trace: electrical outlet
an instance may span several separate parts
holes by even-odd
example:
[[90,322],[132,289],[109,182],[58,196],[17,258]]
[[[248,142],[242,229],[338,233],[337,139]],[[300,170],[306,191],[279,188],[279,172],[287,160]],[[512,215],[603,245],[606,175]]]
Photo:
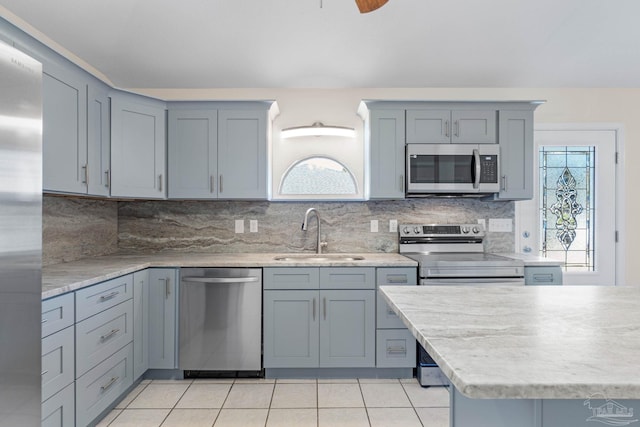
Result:
[[499,219],[489,219],[489,231],[494,232],[512,232],[512,220],[509,218],[501,218]]
[[378,232],[378,220],[371,220],[370,223],[370,231],[373,232]]
[[389,221],[389,232],[395,233],[398,229],[398,223],[396,219],[393,219]]
[[478,224],[482,225],[482,226],[486,231],[486,220],[484,219],[478,219],[477,222]]
[[241,220],[235,220],[235,233],[244,233],[244,220],[240,219]]
[[258,220],[250,220],[250,232],[253,233],[257,233],[258,231]]

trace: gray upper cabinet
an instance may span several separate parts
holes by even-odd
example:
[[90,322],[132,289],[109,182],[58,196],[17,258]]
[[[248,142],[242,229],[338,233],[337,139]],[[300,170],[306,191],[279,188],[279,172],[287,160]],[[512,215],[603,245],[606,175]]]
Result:
[[152,198],[166,198],[166,141],[165,130],[166,114],[165,103],[145,97],[114,91],[111,95],[111,195],[119,197]]
[[169,103],[169,139],[168,144],[169,162],[169,198],[214,199],[268,199],[268,164],[267,149],[270,124],[278,105],[270,101],[253,102],[219,102]]
[[369,170],[365,177],[368,184],[368,198],[373,199],[404,199],[405,188],[405,110],[379,110],[375,109],[366,113],[365,120],[365,133],[369,135],[369,162]]
[[173,110],[170,106],[168,114],[168,181],[168,198],[187,198],[204,199],[217,197],[217,157],[217,110]]
[[104,196],[109,196],[110,192],[110,109],[109,90],[106,85],[96,84],[89,84],[87,87],[87,162],[88,194]]
[[500,110],[499,115],[500,150],[500,167],[501,175],[500,192],[496,195],[496,199],[505,200],[524,200],[533,198],[533,110]]
[[87,82],[77,73],[70,72],[62,67],[45,67],[43,78],[43,186],[44,191],[71,193],[87,193]]
[[493,144],[497,143],[496,125],[497,121],[497,111],[493,109],[478,109],[474,110],[460,109],[449,110],[437,109],[407,109],[406,114],[406,143],[470,143],[477,144],[482,143]]

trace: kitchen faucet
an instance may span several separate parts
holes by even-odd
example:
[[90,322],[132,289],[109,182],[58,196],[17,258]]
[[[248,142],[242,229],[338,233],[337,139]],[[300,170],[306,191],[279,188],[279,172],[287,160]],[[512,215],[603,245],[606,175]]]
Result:
[[320,219],[319,212],[314,208],[309,208],[305,213],[302,225],[302,230],[307,232],[308,222],[308,218],[311,213],[315,213],[317,221],[317,254],[322,254],[322,246],[326,246],[326,242],[321,242],[320,225]]

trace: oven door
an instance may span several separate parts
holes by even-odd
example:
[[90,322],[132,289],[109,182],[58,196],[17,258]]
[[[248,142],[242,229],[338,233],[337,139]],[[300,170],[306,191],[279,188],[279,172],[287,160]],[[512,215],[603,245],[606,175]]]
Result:
[[433,193],[493,193],[499,191],[499,163],[498,159],[499,149],[498,145],[440,144],[408,144],[406,164],[407,170],[407,195],[427,195]]
[[436,278],[421,278],[418,285],[425,286],[445,286],[449,285],[460,286],[524,286],[525,282],[523,277],[495,278],[447,278],[440,277]]

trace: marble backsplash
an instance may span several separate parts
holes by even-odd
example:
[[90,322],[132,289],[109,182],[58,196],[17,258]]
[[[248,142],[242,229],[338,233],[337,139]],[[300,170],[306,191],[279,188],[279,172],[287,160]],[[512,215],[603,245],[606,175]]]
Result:
[[109,200],[98,200],[86,198],[45,195],[43,199],[43,265],[48,265],[75,260],[86,257],[110,254],[118,250],[118,202]]
[[[301,225],[306,208],[315,207],[320,212],[322,240],[327,242],[326,252],[398,252],[397,233],[389,232],[389,220],[395,219],[400,223],[446,223],[475,222],[479,219],[500,218],[514,218],[514,202],[497,202],[472,199],[410,199],[397,201],[339,202],[185,201],[136,201],[118,202],[118,249],[125,251],[153,252],[165,250],[225,252],[288,252],[315,251],[316,221],[312,218],[308,232],[301,231]],[[490,232],[485,242],[485,250],[489,252],[514,252],[514,233]],[[244,233],[234,233],[235,220],[244,220]],[[379,233],[370,233],[370,220],[379,220]],[[258,220],[258,233],[249,232],[249,220]]]

